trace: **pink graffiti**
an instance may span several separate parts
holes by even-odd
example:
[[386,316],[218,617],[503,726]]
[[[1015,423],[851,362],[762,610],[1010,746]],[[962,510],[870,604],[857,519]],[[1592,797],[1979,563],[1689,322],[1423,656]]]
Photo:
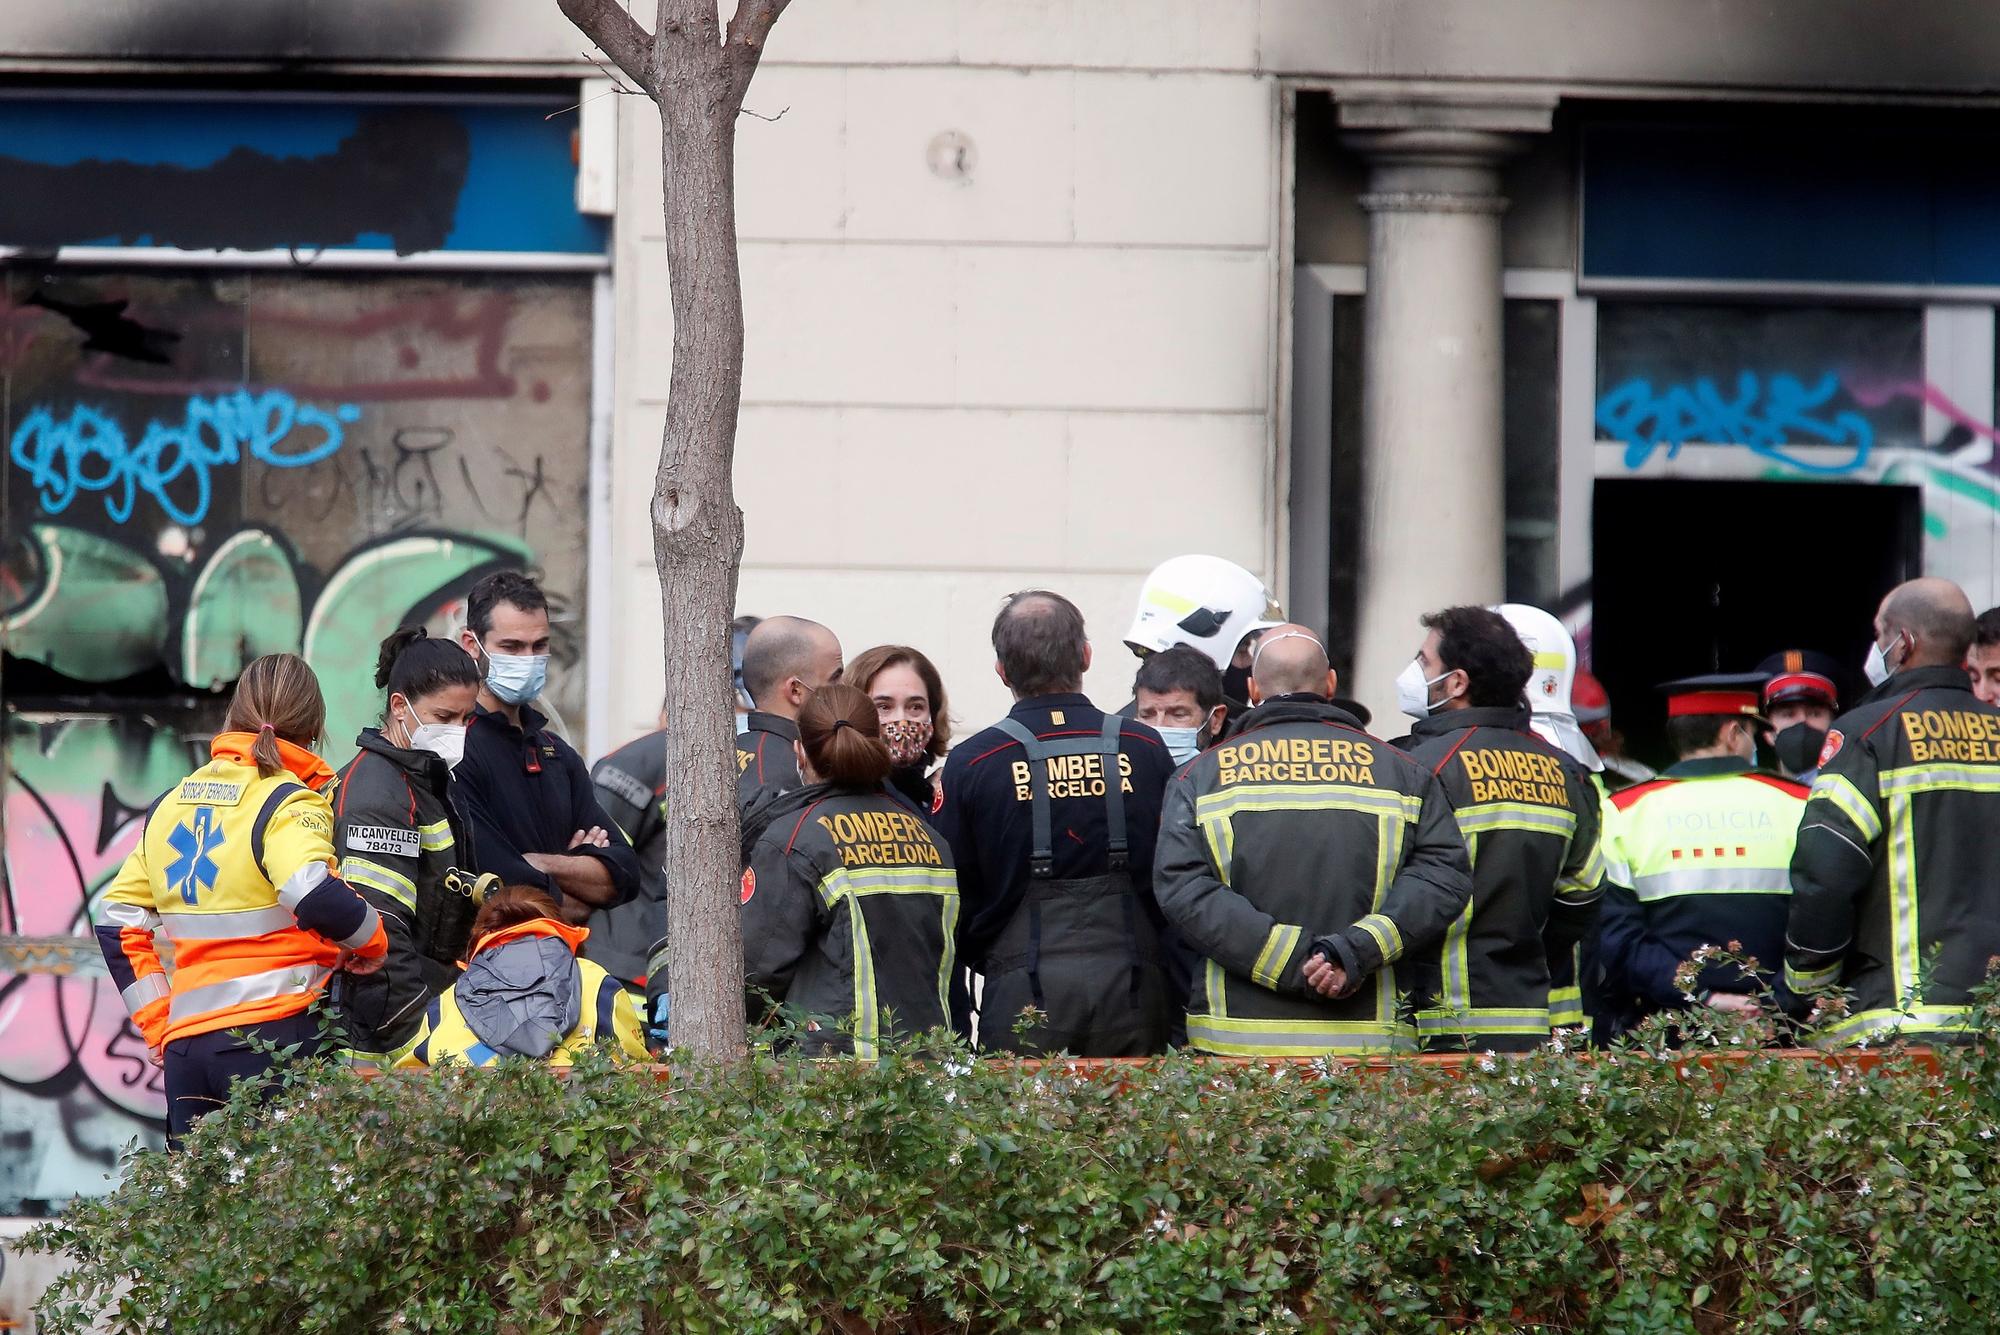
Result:
[[[1970,432],[1973,436],[2000,443],[2000,428],[1981,420],[1958,404],[1936,386],[1921,381],[1870,381],[1849,375],[1843,382],[1851,396],[1864,407],[1876,408],[1896,399],[1913,399]],[[1985,465],[1988,471],[2000,472],[2000,450]]]
[[[147,1061],[144,1044],[129,1023],[122,1000],[104,975],[0,974],[0,1081],[31,1088],[58,1079],[74,1068],[105,1101],[140,1117],[164,1119],[164,1091],[159,1071]],[[0,895],[0,935],[87,938],[93,943],[87,888],[116,869],[137,841],[140,824],[131,819],[97,852],[93,841],[67,839],[65,830],[95,829],[101,817],[94,803],[78,797],[43,795],[19,778],[7,788],[7,893]]]

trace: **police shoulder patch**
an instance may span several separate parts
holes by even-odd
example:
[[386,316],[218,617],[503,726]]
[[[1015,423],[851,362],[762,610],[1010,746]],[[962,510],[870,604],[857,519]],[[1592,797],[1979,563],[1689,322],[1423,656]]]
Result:
[[349,825],[343,832],[344,845],[347,851],[416,857],[421,846],[419,832],[414,829],[363,825]]
[[1830,729],[1827,734],[1816,763],[1817,767],[1825,767],[1840,751],[1844,744],[1844,735],[1837,729]]
[[756,876],[753,868],[746,866],[742,874],[741,880],[740,903],[745,904],[749,903],[754,895],[756,887]]

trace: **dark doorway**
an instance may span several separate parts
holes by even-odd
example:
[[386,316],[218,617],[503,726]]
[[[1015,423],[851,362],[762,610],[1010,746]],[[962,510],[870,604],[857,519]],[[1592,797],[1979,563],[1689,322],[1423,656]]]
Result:
[[1820,649],[1842,666],[1843,709],[1866,687],[1859,670],[1869,646],[1873,613],[1886,590],[1921,573],[1921,498],[1917,487],[1864,484],[1634,480],[1597,481],[1593,513],[1592,664],[1613,702],[1614,719],[1632,755],[1659,766],[1671,760],[1664,745],[1664,702],[1654,687],[1661,681],[1702,673],[1750,671],[1770,653],[1789,648]]

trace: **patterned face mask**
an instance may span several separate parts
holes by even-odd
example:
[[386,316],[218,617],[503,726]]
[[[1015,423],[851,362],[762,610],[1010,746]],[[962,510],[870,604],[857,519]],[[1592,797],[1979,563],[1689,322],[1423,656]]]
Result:
[[905,768],[922,762],[933,736],[932,724],[927,720],[914,720],[903,719],[880,722],[880,736],[897,768]]

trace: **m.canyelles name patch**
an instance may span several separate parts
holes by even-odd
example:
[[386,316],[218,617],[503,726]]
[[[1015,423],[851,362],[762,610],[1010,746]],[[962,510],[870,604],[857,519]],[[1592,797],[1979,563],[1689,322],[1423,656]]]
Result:
[[343,836],[347,851],[396,855],[414,857],[419,854],[420,838],[417,830],[392,827],[354,825],[347,827]]

